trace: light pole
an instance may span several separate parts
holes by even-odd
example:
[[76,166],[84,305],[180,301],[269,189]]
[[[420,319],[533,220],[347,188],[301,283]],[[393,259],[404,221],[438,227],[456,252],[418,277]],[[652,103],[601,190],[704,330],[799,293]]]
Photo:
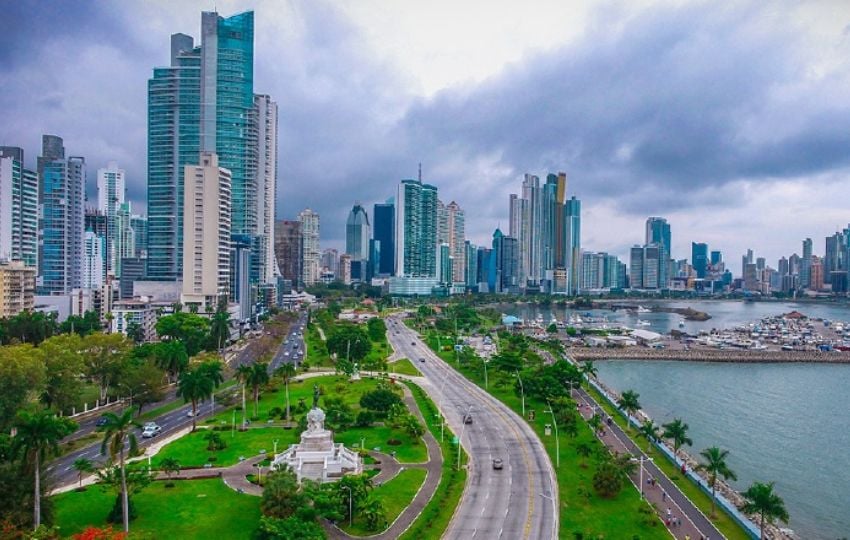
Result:
[[526,413],[525,404],[524,387],[518,370],[515,370],[519,383],[520,383],[522,400],[522,414],[525,419]]
[[645,498],[644,497],[643,483],[644,461],[652,461],[652,458],[646,456],[642,454],[637,458],[631,458],[632,461],[639,461],[640,472],[639,470],[640,495],[641,499]]
[[347,489],[349,492],[349,525],[351,528],[353,520],[353,515],[352,490],[350,486],[340,486],[344,489]]
[[276,456],[277,452],[278,451],[276,451],[279,440],[280,439],[275,439],[273,442],[274,448],[273,452]]
[[482,358],[482,362],[484,367],[485,381],[485,388],[487,391],[489,387],[488,384],[487,361],[488,359],[486,358]]
[[546,403],[550,406],[548,411],[552,416],[553,421],[553,425],[555,429],[556,445],[556,468],[559,468],[560,464],[560,459],[559,440],[557,424],[555,417],[554,411],[548,398]]
[[465,430],[466,423],[466,419],[470,414],[473,406],[471,404],[467,410],[466,414],[462,418],[462,427],[459,440],[458,438],[458,457],[457,470],[460,470],[461,463],[462,443],[461,445],[463,435]]

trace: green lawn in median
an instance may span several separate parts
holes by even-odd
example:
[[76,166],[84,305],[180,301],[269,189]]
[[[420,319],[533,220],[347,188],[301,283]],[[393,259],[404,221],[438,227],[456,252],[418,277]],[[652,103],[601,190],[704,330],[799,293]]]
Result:
[[389,363],[387,369],[390,374],[399,374],[413,376],[421,376],[421,373],[410,360],[405,357],[394,362]]
[[[374,495],[382,501],[388,526],[392,524],[405,508],[409,506],[425,479],[426,473],[424,469],[406,469],[397,474],[394,478],[383,484],[375,487],[373,491]],[[376,534],[382,531],[369,531],[366,527],[365,519],[355,516],[351,527],[346,520],[339,524],[344,531],[355,536],[366,536]]]
[[[145,537],[191,539],[225,538],[235,540],[252,538],[260,517],[260,498],[235,492],[226,486],[218,479],[178,481],[173,488],[165,488],[163,482],[155,482],[133,497],[133,502],[138,516],[130,524],[131,536],[135,532]],[[95,486],[91,486],[85,491],[64,493],[53,497],[56,515],[55,521],[64,537],[80,532],[88,525],[103,526],[116,497],[112,491],[103,491]],[[121,530],[121,524],[113,525],[114,530]]]

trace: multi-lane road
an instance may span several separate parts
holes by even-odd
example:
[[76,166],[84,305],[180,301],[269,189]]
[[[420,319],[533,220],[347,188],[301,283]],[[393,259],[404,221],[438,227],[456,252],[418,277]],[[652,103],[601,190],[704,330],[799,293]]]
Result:
[[[98,441],[67,454],[51,462],[47,470],[55,486],[59,487],[75,482],[78,478],[78,474],[73,468],[74,461],[84,457],[99,466],[105,462],[107,457],[100,455],[100,442]],[[157,437],[145,439],[141,437],[141,429],[136,433],[140,448],[144,449],[163,437],[168,437],[190,426],[193,419],[188,415],[191,411],[191,404],[185,404],[152,420],[163,429]],[[298,356],[293,352],[304,350],[303,339],[303,331],[306,321],[306,314],[302,313],[290,327],[287,335],[281,344],[269,367],[272,372],[285,362],[299,362]],[[199,404],[196,421],[213,414],[213,402]],[[97,415],[81,422],[81,428],[73,437],[93,431]],[[234,360],[234,364],[252,363],[256,361],[248,347]],[[172,388],[166,399],[155,406],[165,405],[177,399]]]
[[[452,430],[460,436],[461,443],[471,458],[464,495],[444,536],[449,539],[471,539],[550,540],[558,537],[558,498],[557,483],[551,463],[542,444],[528,424],[510,409],[466,379],[440,359],[421,341],[416,333],[406,327],[397,316],[388,319],[388,336],[397,354],[413,361],[429,382],[426,390],[442,412]],[[495,469],[493,459],[502,459],[503,469]],[[472,423],[463,423],[466,415],[471,417]]]

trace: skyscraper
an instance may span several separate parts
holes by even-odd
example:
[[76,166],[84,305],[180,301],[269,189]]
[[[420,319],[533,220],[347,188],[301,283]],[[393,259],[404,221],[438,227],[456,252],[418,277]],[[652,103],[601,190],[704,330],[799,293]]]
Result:
[[447,239],[453,267],[451,281],[455,283],[465,283],[465,278],[466,252],[465,244],[465,214],[463,210],[454,200],[446,206],[447,222]]
[[320,262],[321,254],[319,246],[320,232],[320,222],[319,215],[308,208],[299,213],[300,228],[301,236],[301,282],[306,286],[310,286],[315,284],[319,281],[320,273]]
[[131,224],[134,234],[134,242],[135,252],[133,256],[137,258],[147,258],[148,248],[148,221],[145,216],[137,215],[131,215]]
[[17,147],[0,147],[0,259],[22,261],[25,266],[33,267],[37,266],[38,224],[38,174],[24,167],[24,150]]
[[180,300],[185,304],[194,304],[206,311],[213,311],[221,298],[227,296],[230,290],[231,252],[231,175],[228,169],[220,167],[216,154],[205,152],[200,155],[200,166],[186,165],[184,173],[184,192],[183,243],[183,293]]
[[106,269],[108,274],[119,275],[116,268],[120,266],[120,256],[116,249],[117,224],[116,219],[119,208],[124,202],[125,196],[125,171],[119,168],[116,162],[108,162],[108,167],[98,169],[97,175],[98,209],[106,218],[107,226],[105,241],[106,261]]
[[39,185],[39,241],[37,290],[39,294],[68,294],[72,289],[81,287],[82,281],[84,230],[84,192],[86,172],[84,158],[71,156],[66,160],[62,138],[44,134],[42,154],[38,159]]
[[646,222],[646,244],[656,244],[659,249],[659,263],[657,271],[658,279],[658,284],[653,288],[663,289],[667,288],[671,277],[669,271],[671,263],[671,229],[669,224],[665,218],[659,217],[649,217]]
[[357,202],[353,207],[349,214],[346,224],[346,253],[352,257],[352,261],[367,261],[369,258],[369,241],[371,234],[368,216],[364,208]]
[[183,178],[184,166],[197,164],[200,151],[218,154],[219,166],[229,170],[232,176],[231,234],[250,238],[253,253],[251,266],[252,282],[270,278],[268,268],[272,241],[264,236],[269,232],[274,196],[274,168],[276,137],[276,113],[274,103],[264,96],[253,95],[253,47],[254,21],[253,12],[247,11],[225,19],[214,12],[202,12],[201,45],[195,46],[193,38],[184,34],[172,34],[171,39],[171,65],[155,69],[148,85],[148,205],[149,231],[148,278],[173,281],[182,275],[182,240]]
[[437,212],[438,200],[436,187],[415,180],[405,179],[400,182],[396,202],[396,266],[395,270],[396,276],[408,277],[437,278],[436,256],[437,244],[437,227],[438,219]]
[[567,295],[573,295],[577,294],[579,286],[581,255],[581,203],[574,195],[564,204],[564,235],[565,243],[564,247],[565,261],[565,268],[567,272]]
[[280,220],[275,222],[275,252],[277,260],[277,264],[283,279],[291,281],[293,285],[297,286],[301,284],[302,274],[302,268],[301,229],[301,225],[300,221],[292,220]]
[[395,262],[395,208],[394,199],[390,199],[385,203],[379,203],[374,205],[373,214],[373,236],[374,240],[380,242],[380,249],[381,255],[377,271],[379,274],[387,276],[393,275]]
[[136,257],[136,245],[135,247],[136,236],[132,224],[133,219],[130,201],[125,201],[118,207],[114,221],[114,232],[112,248],[113,265],[112,270],[114,276],[123,277],[121,259]]
[[82,280],[82,288],[92,289],[101,287],[104,282],[104,276],[106,272],[106,261],[105,236],[98,235],[94,232],[89,230],[84,232],[84,254]]
[[802,287],[810,288],[811,282],[811,275],[812,253],[813,243],[811,238],[806,238],[802,243],[802,254],[800,270],[800,283]]
[[697,278],[704,279],[706,276],[709,264],[708,253],[708,245],[705,243],[696,243],[692,242],[692,255],[691,259],[694,270],[697,274]]

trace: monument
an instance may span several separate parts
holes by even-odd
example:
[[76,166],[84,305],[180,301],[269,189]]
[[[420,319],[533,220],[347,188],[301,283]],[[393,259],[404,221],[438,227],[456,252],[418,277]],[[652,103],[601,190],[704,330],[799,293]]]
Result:
[[314,385],[313,405],[307,416],[307,429],[301,435],[300,443],[292,445],[283,452],[276,455],[272,463],[273,468],[279,468],[285,464],[296,474],[299,484],[304,478],[320,482],[327,482],[336,481],[346,474],[358,474],[362,472],[362,460],[357,453],[344,447],[342,443],[334,444],[332,432],[324,428],[325,414],[318,406],[319,396],[319,386]]

